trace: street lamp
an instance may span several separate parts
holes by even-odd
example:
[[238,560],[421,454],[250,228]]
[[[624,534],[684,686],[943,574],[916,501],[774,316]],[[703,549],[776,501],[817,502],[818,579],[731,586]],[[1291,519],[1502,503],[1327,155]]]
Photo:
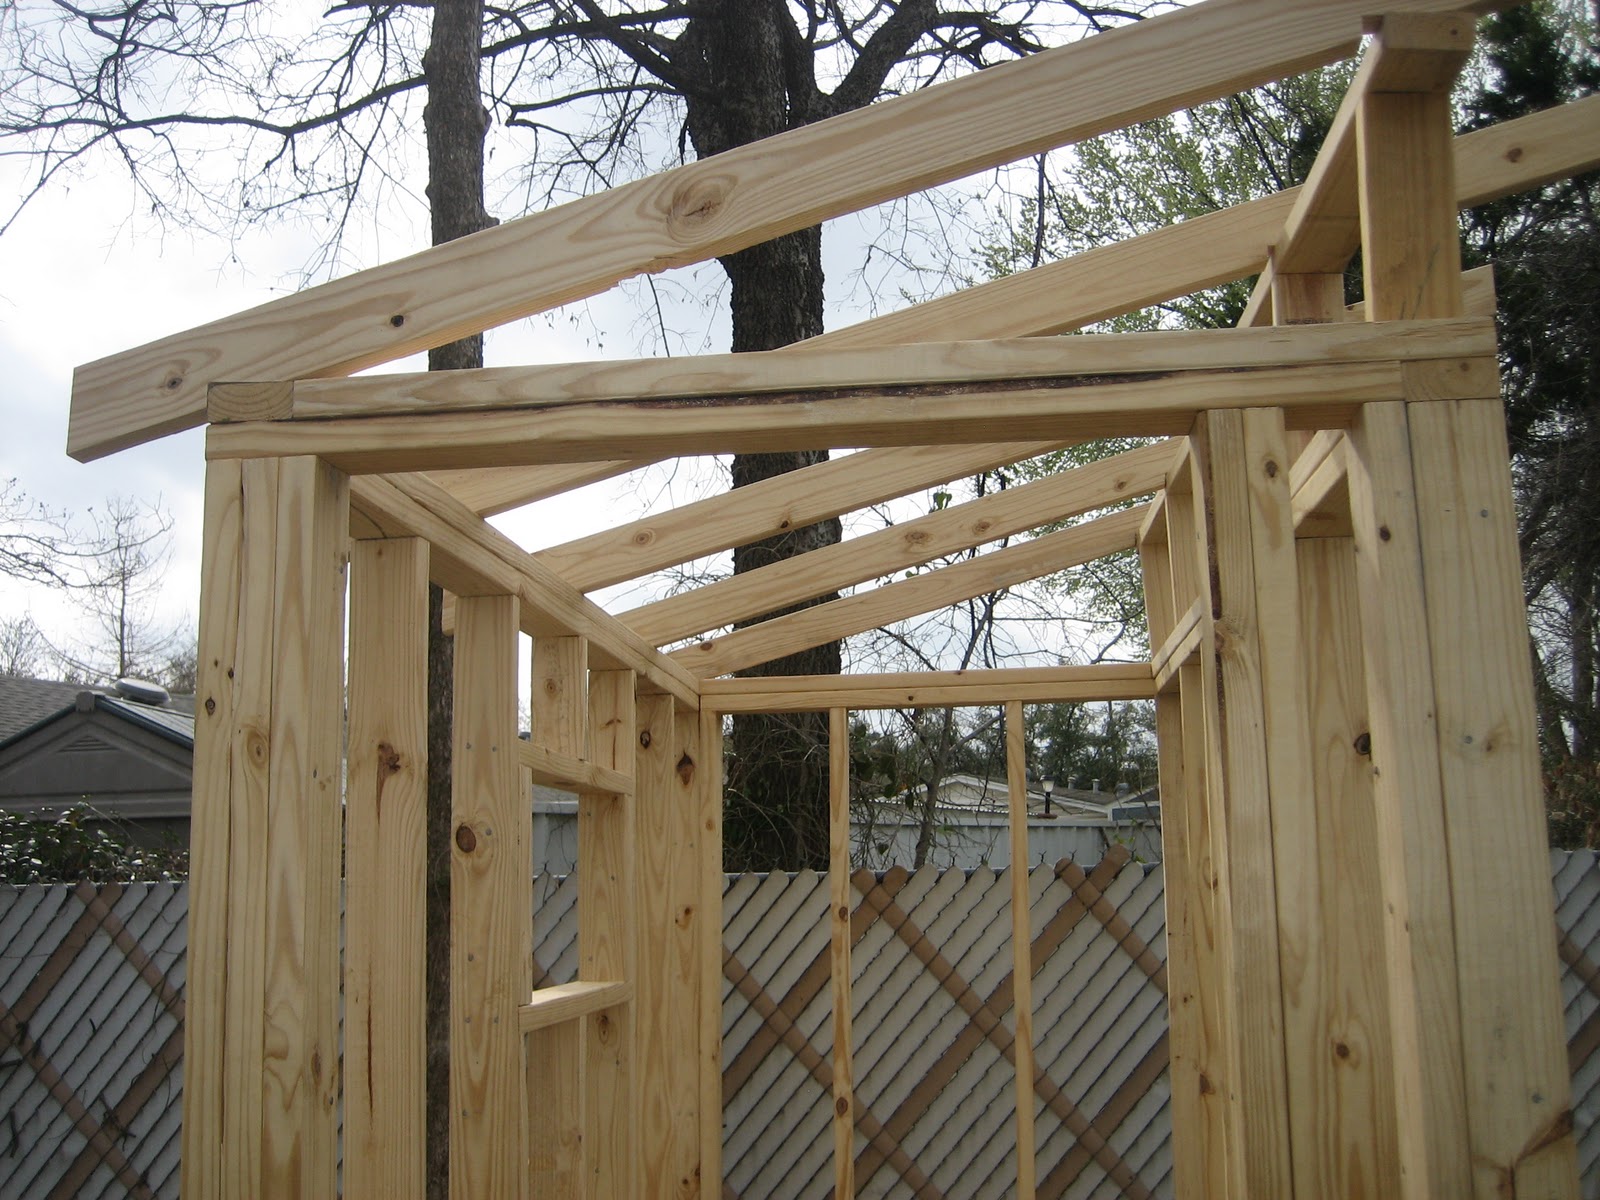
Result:
[[1042,787],[1044,794],[1044,815],[1048,817],[1052,815],[1051,805],[1054,782],[1053,778],[1045,778],[1042,782]]

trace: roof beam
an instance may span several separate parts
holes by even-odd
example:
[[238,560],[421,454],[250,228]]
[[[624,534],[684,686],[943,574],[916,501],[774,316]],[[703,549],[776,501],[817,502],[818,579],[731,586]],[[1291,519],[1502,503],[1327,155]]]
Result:
[[[81,367],[75,373],[68,452],[85,461],[203,421],[207,386],[225,379],[304,378],[347,374],[606,290],[623,279],[726,254],[796,229],[1346,56],[1353,51],[1366,0],[1324,0],[1314,5],[1265,0],[1209,1],[812,125],[481,232]],[[1388,10],[1442,11],[1461,6],[1450,0],[1388,0]],[[1487,11],[1494,0],[1468,6]]]
[[1028,703],[1140,700],[1154,697],[1154,683],[1149,662],[1039,668],[1010,668],[962,671],[707,679],[702,682],[702,703],[705,710],[723,713],[787,713],[845,708],[854,711],[889,708],[989,706],[1019,700]]
[[450,470],[431,473],[433,480],[479,515],[487,517],[652,465],[654,459],[630,459],[562,464],[537,468],[513,467],[472,470]]
[[666,692],[690,707],[698,707],[698,681],[684,667],[665,656],[549,570],[531,561],[529,555],[423,475],[397,475],[383,478],[354,478],[351,482],[351,508],[368,523],[368,532],[386,536],[418,536],[430,542],[430,577],[456,595],[512,594],[519,597],[522,631],[532,636],[579,636],[589,639],[591,659],[599,667],[633,669],[652,689]]
[[619,614],[619,619],[653,645],[662,645],[778,610],[959,551],[1151,493],[1163,485],[1174,447],[1165,442],[1138,448],[1092,464],[1057,473],[974,500],[697,588],[693,591]]
[[786,615],[678,650],[671,656],[701,677],[729,674],[809,648],[906,619],[1132,548],[1147,506],[1141,505],[960,563]]
[[[1002,384],[955,391],[936,385],[888,397],[882,388],[863,388],[829,399],[744,399],[700,408],[653,400],[625,403],[573,404],[547,408],[307,421],[269,421],[211,425],[207,438],[208,458],[320,456],[351,475],[606,458],[618,452],[665,457],[704,453],[754,453],[804,449],[989,442],[1002,433],[1062,442],[1114,436],[1153,437],[1181,435],[1202,410],[1270,406],[1285,407],[1292,429],[1347,425],[1357,405],[1401,399],[1406,393],[1398,360],[1305,366],[1174,372],[1147,379],[1138,375],[1106,376],[1098,383],[1019,388]],[[1448,358],[1468,372],[1478,358]]]
[[1060,449],[1063,443],[1042,441],[948,446],[915,446],[868,450],[780,475],[535,553],[534,558],[585,592],[607,586],[898,497],[923,488]]
[[377,375],[318,381],[217,384],[211,389],[210,420],[215,423],[273,420],[305,422],[407,415],[440,418],[469,411],[580,408],[655,400],[673,404],[687,422],[696,413],[761,397],[777,403],[840,398],[868,391],[886,396],[943,395],[1007,385],[1032,390],[1091,384],[1099,377],[1146,378],[1210,369],[1235,370],[1492,353],[1483,321],[1467,323],[1337,323],[1305,328],[1215,329],[1100,335],[1077,338],[1030,338],[854,347],[820,347],[811,352],[775,351]]

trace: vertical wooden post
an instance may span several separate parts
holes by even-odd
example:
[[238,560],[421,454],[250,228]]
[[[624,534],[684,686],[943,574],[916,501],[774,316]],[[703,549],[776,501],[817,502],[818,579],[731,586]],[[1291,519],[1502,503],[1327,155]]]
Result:
[[421,1200],[425,1186],[425,833],[428,576],[428,545],[420,539],[357,540],[352,547],[348,757],[346,807],[346,899],[344,1103],[344,1195],[351,1200]]
[[[582,1082],[582,1041],[587,1022],[569,1021],[528,1033],[526,1044],[530,1193],[542,1200],[576,1200],[583,1195],[583,1134],[585,1126],[584,1088]],[[531,744],[577,758],[588,758],[588,646],[580,637],[541,637],[533,641],[530,702]]]
[[1316,966],[1318,903],[1315,886],[1305,887],[1304,865],[1314,861],[1306,752],[1305,700],[1300,678],[1292,526],[1287,488],[1289,463],[1280,414],[1272,409],[1205,414],[1220,611],[1216,631],[1221,689],[1222,760],[1227,798],[1227,838],[1231,884],[1235,1032],[1242,1141],[1240,1193],[1251,1196],[1293,1196],[1304,1179],[1292,1153],[1293,1142],[1317,1135],[1315,1122],[1290,1120],[1315,1096],[1315,1081],[1291,1074],[1285,1040],[1317,1037],[1312,1008],[1320,994]]
[[[1379,872],[1380,839],[1372,783],[1354,541],[1347,535],[1311,538],[1302,530],[1296,544],[1302,641],[1310,725],[1317,882],[1323,899],[1321,940],[1327,1029],[1310,1044],[1289,1043],[1288,1054],[1312,1058],[1312,1068],[1325,1082],[1317,1170],[1329,1195],[1397,1195],[1401,1187],[1394,1096]],[[1282,325],[1343,320],[1342,274],[1277,275],[1273,288],[1274,318]],[[1343,445],[1334,446],[1335,462],[1347,456]]]
[[519,607],[517,597],[503,595],[458,598],[454,685],[451,949],[451,1195],[459,1200],[511,1200],[528,1194],[523,1040],[517,1010],[531,992],[531,808],[521,791],[517,708]]
[[698,1194],[699,1123],[699,940],[704,928],[697,855],[700,844],[697,799],[698,723],[693,713],[679,713],[671,695],[640,696],[636,786],[640,949],[635,994],[639,1056],[641,1195],[656,1200],[677,1200]]
[[829,826],[830,972],[832,996],[832,1074],[835,1200],[847,1200],[855,1195],[853,1066],[852,1043],[850,921],[852,907],[849,854],[850,837],[848,712],[837,708],[829,712],[829,761],[830,765]]
[[233,1197],[332,1194],[336,1186],[339,968],[338,960],[344,569],[349,494],[344,477],[313,458],[209,466],[196,757],[191,996],[186,1042],[184,1181],[186,1194]]
[[1036,1184],[1035,1089],[1032,1019],[1032,948],[1027,811],[1027,772],[1023,704],[1012,700],[1006,706],[1007,766],[1009,821],[1013,971],[1013,1004],[1015,1031],[1015,1088],[1017,1160],[1017,1200],[1034,1200]]
[[[1386,839],[1400,843],[1385,859],[1387,927],[1402,1158],[1407,1196],[1576,1195],[1575,1152],[1548,884],[1531,674],[1503,420],[1498,397],[1431,401],[1420,388],[1406,405],[1368,406],[1353,434],[1352,498],[1362,573],[1362,618],[1369,631],[1374,760]],[[1454,317],[1462,310],[1448,98],[1438,93],[1369,94],[1358,112],[1357,143],[1368,318]]]
[[724,888],[722,828],[724,763],[723,756],[723,719],[720,713],[703,707],[698,716],[699,782],[696,804],[701,842],[697,871],[704,924],[700,947],[698,987],[701,998],[699,1040],[700,1148],[700,1200],[720,1197],[722,1189],[722,1072],[721,1049],[724,933],[721,901]]
[[[636,805],[634,796],[584,793],[579,796],[579,979],[594,981],[631,981],[637,979]],[[584,1154],[589,1196],[597,1200],[630,1200],[638,1194],[637,1132],[639,1125],[636,1026],[634,1007],[626,1002],[591,1016],[584,1035],[583,1068],[586,1112]],[[637,745],[634,674],[628,670],[591,671],[589,724],[592,758],[598,765],[631,774],[635,768]]]

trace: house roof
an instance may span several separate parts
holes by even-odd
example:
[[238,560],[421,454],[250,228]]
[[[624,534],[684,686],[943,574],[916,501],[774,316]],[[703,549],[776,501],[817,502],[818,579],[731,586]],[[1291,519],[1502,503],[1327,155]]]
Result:
[[157,706],[139,703],[76,683],[0,676],[0,750],[73,711],[99,710],[151,731],[179,745],[192,749],[194,740],[194,715],[180,704]]

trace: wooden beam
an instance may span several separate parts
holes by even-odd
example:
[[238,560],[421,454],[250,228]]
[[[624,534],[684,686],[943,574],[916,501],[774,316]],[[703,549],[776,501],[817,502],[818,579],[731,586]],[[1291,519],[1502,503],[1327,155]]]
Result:
[[[720,991],[704,998],[698,994],[702,937],[710,930],[702,906],[698,856],[703,846],[698,800],[698,724],[693,713],[679,715],[670,696],[653,696],[639,699],[636,767],[639,947],[636,998],[640,1101],[639,1150],[643,1200],[675,1200],[700,1193],[700,1106],[699,1083],[700,1006],[703,1001],[720,1009]],[[720,1128],[720,1111],[712,1118]]]
[[1208,603],[1201,597],[1197,597],[1179,620],[1174,623],[1151,660],[1152,675],[1157,693],[1165,691],[1183,667],[1194,660],[1196,656],[1210,640]]
[[704,677],[727,674],[828,641],[832,641],[1036,578],[1042,574],[1080,564],[1132,547],[1144,507],[1138,506],[974,559],[780,617],[679,650],[672,656]]
[[584,486],[616,477],[651,465],[653,460],[637,459],[564,464],[531,470],[527,468],[503,468],[483,470],[445,471],[434,473],[434,482],[481,516],[491,516]]
[[1148,663],[1107,663],[1085,666],[826,676],[708,678],[702,685],[703,704],[722,713],[826,711],[836,707],[859,709],[996,706],[1014,698],[1036,703],[1150,699],[1155,694]]
[[1006,759],[1008,794],[1009,869],[1013,999],[1014,1049],[1013,1058],[1017,1181],[1015,1193],[1018,1200],[1034,1200],[1036,1186],[1035,1099],[1032,981],[1033,972],[1029,867],[1026,748],[1023,703],[1014,699],[1006,705]]
[[479,596],[458,600],[454,677],[454,730],[452,746],[450,1164],[451,1196],[491,1198],[528,1196],[527,1103],[523,1038],[518,1009],[532,991],[531,877],[528,868],[531,840],[531,810],[518,782],[518,602],[515,596]]
[[371,524],[389,536],[420,536],[432,546],[431,577],[458,597],[501,592],[519,595],[523,631],[533,636],[581,636],[590,639],[593,658],[603,668],[621,663],[638,671],[653,689],[665,691],[691,708],[698,705],[695,679],[544,567],[533,563],[522,549],[463,506],[426,476],[408,475],[352,480],[352,505]]
[[1345,95],[1263,275],[1258,279],[1241,326],[1271,322],[1271,295],[1277,276],[1310,273],[1341,275],[1360,243],[1360,210],[1357,181],[1356,125],[1359,108],[1367,96],[1393,92],[1447,96],[1471,51],[1476,27],[1471,14],[1454,13],[1434,14],[1398,13],[1387,16]]
[[851,981],[851,921],[852,907],[850,859],[850,767],[848,713],[843,707],[829,710],[829,908],[832,1035],[832,1068],[834,1197],[855,1197],[854,1148],[856,1114],[852,1044]]
[[315,454],[354,474],[432,469],[438,466],[568,460],[622,451],[654,454],[753,453],[792,449],[991,442],[1001,433],[1061,442],[1113,436],[1156,437],[1182,433],[1200,411],[1278,403],[1291,410],[1296,429],[1345,425],[1358,404],[1396,399],[1402,393],[1397,362],[1327,364],[1313,367],[1176,372],[1147,379],[1134,375],[1105,377],[1103,382],[1039,388],[978,388],[954,393],[938,384],[913,395],[887,396],[881,387],[828,399],[775,400],[765,397],[689,409],[671,401],[577,404],[537,410],[212,425],[206,451],[213,458]]
[[[526,1090],[529,1124],[529,1192],[541,1200],[582,1200],[586,1192],[583,1152],[589,1116],[583,1075],[584,1043],[589,1022],[548,1023],[526,1031]],[[529,704],[530,737],[523,749],[525,763],[530,750],[548,762],[582,764],[585,784],[594,781],[589,772],[601,769],[590,759],[588,642],[579,636],[534,637],[531,652]],[[585,1005],[584,1016],[632,999],[632,981],[595,979],[575,985],[578,993],[607,1001],[606,1005]],[[562,1000],[542,998],[549,988],[539,988],[531,996],[534,1006],[549,1004],[564,1012]],[[605,789],[621,796],[631,792],[631,779],[621,790]]]
[[[637,806],[632,797],[587,792],[579,794],[579,980],[634,982],[638,977],[639,948]],[[587,1195],[617,1200],[639,1195],[638,1130],[641,1122],[636,1001],[615,1006],[588,1017],[583,1047],[584,1125],[583,1156]],[[635,769],[638,741],[635,678],[630,671],[591,671],[588,726],[591,756],[601,766],[630,773]]]
[[[1369,670],[1379,811],[1386,820],[1385,893],[1402,1169],[1408,1194],[1490,1196],[1507,1186],[1552,1197],[1577,1195],[1556,955],[1550,928],[1536,725],[1503,415],[1497,381],[1471,400],[1439,401],[1419,390],[1401,410],[1376,405],[1352,431],[1351,486],[1363,580],[1363,621],[1391,660]],[[1461,311],[1451,155],[1446,152],[1449,108],[1433,95],[1373,95],[1363,101],[1358,124],[1363,256],[1368,278],[1368,317],[1380,320],[1398,313],[1452,314]],[[1447,847],[1444,866],[1411,862],[1424,844]],[[1501,883],[1492,906],[1475,885],[1490,868]]]
[[701,935],[698,943],[697,990],[700,1000],[698,1020],[699,1171],[701,1200],[711,1200],[719,1194],[722,1181],[722,1019],[723,891],[727,879],[723,873],[724,742],[722,714],[704,707],[696,714],[681,713],[680,720],[696,724],[697,789],[694,804],[700,840],[695,874],[700,890]]
[[420,539],[357,540],[352,546],[345,881],[344,1195],[353,1200],[423,1200],[426,1171],[425,893],[426,855],[428,550]]
[[1176,330],[1069,338],[1026,338],[754,353],[379,375],[299,383],[218,384],[211,391],[210,417],[214,423],[354,418],[562,408],[661,400],[690,411],[764,397],[783,404],[855,395],[913,396],[1078,386],[1130,376],[1148,379],[1177,373],[1295,367],[1311,362],[1323,365],[1482,355],[1492,343],[1482,321],[1388,324],[1351,322],[1300,328]]
[[691,592],[618,614],[620,620],[653,644],[660,645],[771,612],[947,555],[1152,492],[1162,483],[1172,446],[1158,443],[1005,490],[702,587]]
[[764,480],[535,553],[533,558],[584,592],[632,579],[672,566],[941,483],[1062,448],[1056,442],[1009,442],[992,445],[907,447],[863,451]]
[[[630,776],[569,755],[547,749],[543,746],[524,742],[520,749],[520,762],[529,772],[534,783],[562,790],[602,792],[623,796],[631,794],[633,782]],[[540,639],[540,641],[553,641],[557,639]]]
[[632,1000],[635,992],[631,984],[624,982],[575,982],[553,985],[535,990],[530,1001],[518,1006],[519,1028],[526,1034],[578,1019]]
[[[318,377],[350,373],[603,291],[622,279],[725,254],[834,217],[1351,54],[1365,0],[1329,0],[1310,7],[1257,0],[1211,1],[844,115],[488,230],[78,368],[69,423],[68,452],[84,461],[200,422],[207,385],[225,379]],[[1449,0],[1390,0],[1388,10],[1443,11]]]

